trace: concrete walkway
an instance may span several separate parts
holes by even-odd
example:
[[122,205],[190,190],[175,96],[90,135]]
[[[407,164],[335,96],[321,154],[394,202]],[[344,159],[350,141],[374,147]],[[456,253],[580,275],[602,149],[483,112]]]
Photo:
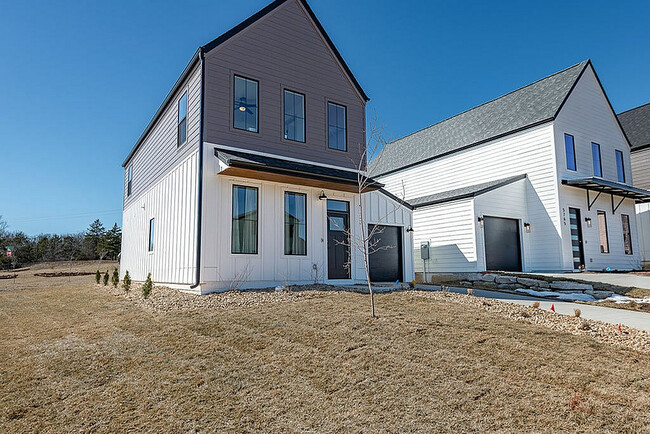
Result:
[[583,272],[581,273],[533,273],[539,275],[552,277],[560,279],[575,279],[593,282],[597,282],[626,287],[633,287],[650,289],[650,276],[644,276],[627,273],[597,273]]
[[[576,303],[509,293],[473,288],[473,295],[479,297],[488,298],[511,303],[530,306],[535,301],[540,301],[540,308],[546,310],[550,310],[551,305],[554,305],[556,313],[567,315],[573,315],[576,308],[581,310],[581,317],[613,324],[622,324],[632,328],[643,330],[650,332],[650,313],[640,312],[622,309],[603,307],[592,305]],[[428,290],[440,290],[440,286],[418,284],[415,289],[420,288]],[[467,294],[467,288],[453,287],[448,287],[448,291],[463,294]]]

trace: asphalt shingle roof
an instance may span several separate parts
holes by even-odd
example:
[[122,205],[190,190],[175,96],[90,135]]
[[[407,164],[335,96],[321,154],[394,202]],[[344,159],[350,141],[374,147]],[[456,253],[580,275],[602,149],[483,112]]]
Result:
[[587,60],[495,99],[390,143],[386,145],[379,157],[372,161],[369,166],[372,176],[378,176],[478,144],[539,124],[553,120],[580,76],[590,62]]
[[624,112],[617,115],[618,119],[630,142],[631,148],[633,151],[639,148],[650,146],[650,103]]

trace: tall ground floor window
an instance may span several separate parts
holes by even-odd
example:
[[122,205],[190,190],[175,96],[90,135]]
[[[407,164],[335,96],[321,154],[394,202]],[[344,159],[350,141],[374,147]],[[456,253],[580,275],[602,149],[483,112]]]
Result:
[[633,255],[631,233],[629,216],[624,214],[621,215],[622,221],[623,237],[625,254],[629,255]]
[[608,235],[607,228],[606,213],[603,211],[598,211],[597,214],[599,232],[600,246],[601,253],[609,253]]
[[306,195],[299,193],[285,192],[284,197],[284,251],[285,255],[306,255],[307,246],[306,223]]
[[233,185],[232,214],[232,241],[231,252],[235,254],[257,254],[258,250],[258,189],[253,187],[241,186]]

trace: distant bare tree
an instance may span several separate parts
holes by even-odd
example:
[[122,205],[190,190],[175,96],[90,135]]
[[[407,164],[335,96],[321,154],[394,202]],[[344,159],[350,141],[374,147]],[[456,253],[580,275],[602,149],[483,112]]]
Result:
[[0,238],[1,238],[5,236],[8,225],[6,221],[3,218],[1,214],[0,216]]

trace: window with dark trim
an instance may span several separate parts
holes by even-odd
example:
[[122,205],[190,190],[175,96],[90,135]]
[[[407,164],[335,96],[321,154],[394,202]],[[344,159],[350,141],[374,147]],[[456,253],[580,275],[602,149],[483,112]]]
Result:
[[288,90],[284,90],[284,138],[291,141],[305,142],[305,96],[300,93]]
[[347,130],[346,108],[345,106],[329,102],[328,103],[328,148],[344,151],[347,151],[347,136],[346,128]]
[[233,128],[254,132],[258,132],[258,81],[234,75],[234,103]]
[[618,182],[622,182],[622,183],[626,182],[625,172],[624,165],[623,152],[619,150],[616,150],[615,153],[616,157],[617,177]]
[[301,193],[285,192],[284,197],[284,255],[307,255],[307,238],[306,227],[307,199],[306,195]]
[[133,167],[131,164],[128,168],[127,173],[127,197],[131,195],[132,191],[132,183]]
[[568,170],[577,171],[575,149],[574,137],[569,134],[564,134],[565,144],[565,148],[567,167]]
[[623,235],[624,247],[624,251],[626,255],[633,255],[632,242],[631,234],[630,221],[629,216],[625,214],[621,214],[622,224]]
[[232,192],[232,241],[231,252],[234,254],[257,254],[258,250],[258,189],[253,187],[234,185]]
[[149,252],[153,252],[154,248],[154,239],[155,233],[154,235],[155,229],[155,218],[151,218],[149,222],[149,236],[148,241],[149,239],[148,250]]
[[178,111],[177,134],[177,145],[178,147],[182,145],[186,142],[187,136],[187,92],[185,92],[178,102]]
[[602,167],[601,158],[600,145],[592,142],[592,152],[593,168],[594,176],[598,177],[602,177]]
[[608,235],[607,226],[606,213],[603,211],[597,211],[597,216],[599,233],[600,249],[601,253],[609,253]]

